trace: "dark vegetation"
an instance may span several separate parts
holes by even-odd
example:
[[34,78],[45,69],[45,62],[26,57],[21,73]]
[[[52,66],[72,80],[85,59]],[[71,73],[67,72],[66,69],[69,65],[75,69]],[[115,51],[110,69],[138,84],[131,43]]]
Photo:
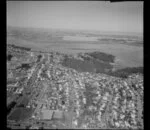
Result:
[[72,68],[80,72],[87,72],[100,73],[104,73],[113,76],[117,77],[126,78],[130,75],[136,73],[142,73],[143,75],[143,67],[134,67],[130,68],[130,67],[114,71],[114,73],[112,70],[113,66],[108,63],[113,62],[114,62],[114,58],[116,58],[112,55],[107,54],[99,52],[95,52],[91,53],[85,53],[89,55],[89,57],[81,55],[79,56],[85,60],[83,61],[78,59],[72,58],[66,55],[64,57],[64,61],[63,59],[62,65],[67,67]]
[[91,57],[86,57],[82,55],[80,57],[84,59],[86,61],[92,60],[91,59]]
[[7,57],[7,61],[11,61],[11,60],[13,56],[10,54],[8,54]]
[[36,63],[37,62],[38,64],[38,61],[39,63],[42,57],[42,55],[38,55]]
[[93,58],[101,61],[109,63],[110,62],[114,62],[115,56],[101,52],[94,52],[90,53],[85,53],[87,54]]
[[40,76],[43,78],[49,78],[47,74],[46,73],[47,69],[44,68],[41,73]]
[[107,69],[108,70],[112,69],[112,65],[111,65],[107,62],[103,62],[99,60],[95,60],[91,58],[83,61],[77,59],[71,58],[67,56],[66,55],[63,61],[62,60],[62,65],[67,67],[72,68],[80,72],[88,72],[105,73]]
[[106,73],[106,72],[111,70],[113,66],[109,63],[111,62],[114,62],[115,56],[108,54],[100,52],[93,52],[91,53],[85,53],[85,55],[86,56],[78,54],[80,55],[78,56],[84,59],[84,61],[78,59],[72,58],[66,55],[64,57],[64,61],[63,59],[62,65],[67,67],[72,68],[80,72],[87,72],[102,73]]
[[15,107],[16,103],[15,101],[11,102],[7,107],[7,115],[9,115],[9,114],[14,107]]
[[26,63],[22,63],[24,64],[21,64],[21,66],[19,66],[15,69],[20,69],[23,70],[21,69],[27,70],[31,68],[32,67],[28,64]]
[[131,67],[133,68],[129,67],[127,68],[122,69],[112,72],[113,71],[108,72],[109,75],[123,78],[126,78],[130,75],[135,73],[139,73],[143,74],[143,67]]
[[32,108],[16,108],[8,118],[9,120],[13,120],[17,121],[26,119],[26,118],[30,117],[33,111]]

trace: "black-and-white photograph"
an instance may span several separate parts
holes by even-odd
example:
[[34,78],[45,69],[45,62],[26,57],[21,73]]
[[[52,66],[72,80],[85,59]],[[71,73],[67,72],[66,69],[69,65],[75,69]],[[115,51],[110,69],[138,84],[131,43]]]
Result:
[[6,88],[7,96],[7,128],[12,129],[99,129],[143,129],[143,95],[143,36],[143,1],[81,1],[7,1],[6,20],[7,43],[6,44],[7,60],[7,84]]

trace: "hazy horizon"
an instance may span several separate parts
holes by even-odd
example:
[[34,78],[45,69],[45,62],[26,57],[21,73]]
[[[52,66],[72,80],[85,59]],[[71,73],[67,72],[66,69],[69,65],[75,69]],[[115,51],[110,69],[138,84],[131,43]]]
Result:
[[143,2],[119,2],[115,3],[96,1],[41,1],[7,1],[7,26],[18,27],[37,28],[56,29],[87,30],[107,32],[137,33],[142,34],[143,32]]

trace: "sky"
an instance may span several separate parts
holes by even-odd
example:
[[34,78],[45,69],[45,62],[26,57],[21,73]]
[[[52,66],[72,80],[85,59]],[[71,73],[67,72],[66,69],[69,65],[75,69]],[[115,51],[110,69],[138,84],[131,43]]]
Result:
[[70,29],[74,29],[76,30],[80,29],[89,30],[105,31],[116,32],[130,32],[143,33],[143,2],[114,2],[112,3],[108,1],[107,2],[103,1],[7,1],[7,25],[11,26],[26,27],[50,28]]

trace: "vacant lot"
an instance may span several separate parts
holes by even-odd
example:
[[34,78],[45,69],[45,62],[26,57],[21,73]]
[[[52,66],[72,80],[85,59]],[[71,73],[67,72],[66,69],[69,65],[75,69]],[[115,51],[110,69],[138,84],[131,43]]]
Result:
[[16,120],[14,121],[24,120],[30,117],[33,111],[33,109],[29,108],[16,108],[8,118],[10,120]]

